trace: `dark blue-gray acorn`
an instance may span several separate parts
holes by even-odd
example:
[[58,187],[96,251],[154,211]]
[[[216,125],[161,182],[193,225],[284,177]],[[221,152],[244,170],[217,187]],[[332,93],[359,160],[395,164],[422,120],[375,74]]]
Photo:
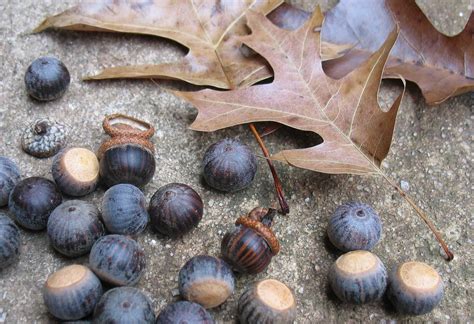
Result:
[[122,235],[111,234],[103,237],[96,241],[90,252],[89,261],[90,267],[98,277],[104,281],[116,286],[135,285],[140,279],[145,269],[146,261],[143,248],[134,240]]
[[258,207],[252,210],[248,215],[238,218],[236,222],[236,227],[233,231],[226,233],[221,244],[221,254],[224,260],[232,266],[237,271],[243,273],[255,274],[261,272],[268,266],[271,261],[272,257],[279,253],[280,247],[278,240],[270,227],[276,210]]
[[149,220],[149,216],[146,206],[146,199],[141,190],[134,186],[129,184],[119,184],[113,186],[106,191],[102,200],[102,218],[107,229],[110,233],[128,235],[136,235],[142,232],[146,227]]
[[387,291],[387,296],[398,312],[411,315],[419,315],[431,312],[442,300],[444,293],[444,287],[442,279],[436,270],[425,263],[413,261],[404,263],[392,271],[389,276],[389,285]]
[[71,196],[77,197],[86,195],[92,192],[96,189],[99,179],[99,163],[95,153],[87,149],[74,147],[65,149],[55,156],[52,166],[52,175],[59,189],[64,193]]
[[18,227],[14,223],[6,214],[0,213],[0,270],[5,268],[14,263],[17,259],[20,253],[20,246],[21,242],[20,237],[20,233]]
[[78,320],[91,314],[102,295],[103,291],[100,281],[95,274],[86,267],[81,265],[74,264],[61,269],[49,276],[43,288],[43,298],[46,306],[51,314],[61,320]]
[[77,257],[89,252],[96,241],[106,233],[103,225],[99,219],[99,211],[97,207],[90,203],[77,200],[71,200],[63,203],[54,209],[48,220],[47,231],[50,241],[54,249],[65,256],[72,257]]
[[374,254],[365,250],[358,250],[346,253],[340,256],[332,266],[329,273],[329,282],[332,289],[336,295],[341,301],[357,304],[361,304],[373,302],[380,299],[384,294],[387,284],[387,275],[386,268],[378,257]]
[[250,149],[244,144],[238,140],[234,139],[224,139],[212,145],[205,152],[202,164],[203,176],[208,185],[218,190],[226,192],[234,192],[245,188],[249,186],[253,180],[257,171],[257,159]]
[[356,250],[371,250],[378,242],[380,238],[382,230],[381,220],[375,210],[367,204],[356,202],[349,202],[338,207],[330,219],[327,231],[329,239],[337,248],[344,252]]
[[6,157],[0,156],[0,207],[7,206],[10,193],[16,184],[20,179],[20,172],[18,167],[13,161]]
[[218,306],[225,302],[230,295],[234,292],[235,286],[235,278],[230,267],[221,259],[205,255],[200,255],[192,258],[186,262],[179,272],[178,283],[180,294],[184,299],[201,304],[206,309]]
[[238,303],[238,312],[240,324],[265,323],[273,323],[290,324],[294,322],[296,318],[296,299],[291,289],[281,282],[274,279],[268,279],[258,282],[246,290],[241,296]]
[[156,167],[154,155],[154,146],[150,139],[154,133],[154,127],[148,123],[132,117],[121,114],[113,114],[105,117],[103,123],[104,130],[111,138],[103,142],[100,148],[98,154],[100,162],[100,176],[106,186],[109,187],[121,183],[126,183],[141,187],[148,183],[153,177]]
[[180,301],[169,305],[164,308],[157,317],[156,324],[188,323],[203,324],[213,324],[215,323],[212,317],[208,311],[200,305],[196,303],[192,302],[184,301]]
[[9,209],[14,216],[16,221],[22,226],[28,229],[35,230],[41,230],[46,228],[50,214],[62,201],[62,196],[55,184],[51,181],[40,177],[31,177],[18,182],[10,194],[9,201]]
[[131,287],[117,287],[106,292],[102,297],[96,306],[93,316],[93,323],[112,323],[116,324],[145,323],[155,323],[155,316],[151,300],[143,293],[138,289]]
[[70,74],[63,62],[53,57],[40,57],[33,61],[26,71],[24,80],[28,94],[34,98],[41,101],[47,101],[54,100],[62,96],[67,89],[70,83]]
[[38,158],[44,158],[52,156],[59,152],[59,150],[67,143],[67,133],[65,125],[51,119],[46,118],[42,118],[36,120],[25,128],[22,135],[21,142],[22,149],[27,153]]
[[203,213],[203,203],[201,198],[197,192],[187,185],[179,183],[171,183],[158,189],[152,197],[150,202],[149,211],[153,229],[162,234],[172,237],[179,237],[191,231],[201,221]]

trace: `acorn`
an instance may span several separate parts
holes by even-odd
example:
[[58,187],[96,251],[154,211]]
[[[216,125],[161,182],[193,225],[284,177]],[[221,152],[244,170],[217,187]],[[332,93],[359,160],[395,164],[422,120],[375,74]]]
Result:
[[90,252],[89,259],[89,265],[96,275],[104,281],[116,286],[135,285],[140,279],[145,269],[146,261],[143,248],[134,240],[122,235],[111,234],[103,237],[96,241]]
[[62,197],[57,187],[52,181],[39,177],[30,177],[19,182],[13,189],[10,194],[9,201],[9,210],[14,216],[16,221],[22,226],[28,229],[35,230],[41,230],[46,228],[50,214],[62,201]]
[[273,279],[267,279],[259,282],[246,290],[241,296],[238,302],[238,313],[241,324],[254,323],[293,323],[296,318],[296,300],[292,290],[280,281]]
[[154,127],[148,123],[132,117],[121,114],[115,114],[106,116],[103,122],[104,131],[112,137],[101,144],[99,149],[100,171],[100,175],[105,185],[108,187],[121,183],[126,183],[141,187],[148,183],[153,177],[155,170],[154,146],[150,139],[154,133]]
[[224,260],[230,264],[237,272],[254,274],[262,272],[268,266],[271,261],[272,257],[279,253],[280,247],[278,240],[270,227],[274,216],[276,212],[274,209],[269,209],[258,207],[252,210],[247,216],[243,216],[237,219],[236,223],[236,227],[233,231],[226,233],[222,241],[221,248],[221,254]]
[[431,312],[442,300],[444,293],[444,287],[442,279],[435,269],[423,262],[411,261],[413,262],[405,262],[391,272],[389,276],[389,285],[387,291],[388,298],[395,307],[399,313],[413,315],[421,315]]
[[46,306],[51,314],[61,320],[77,320],[87,316],[92,313],[103,292],[102,286],[100,281],[94,273],[85,266],[74,264],[63,268],[49,276],[43,288],[43,298]]
[[52,166],[52,175],[59,189],[64,193],[71,196],[78,197],[87,195],[95,190],[99,181],[99,163],[95,153],[87,149],[74,147],[63,150],[54,158]]
[[63,62],[53,57],[40,57],[33,61],[26,71],[24,79],[27,91],[30,96],[41,101],[47,101],[54,100],[62,96],[67,89],[70,83],[70,74]]
[[203,203],[201,198],[197,192],[187,185],[179,183],[172,183],[159,188],[152,197],[150,203],[149,212],[153,229],[160,233],[174,238],[182,236],[192,230],[201,221],[203,213]]
[[346,252],[356,250],[371,250],[378,242],[381,236],[382,228],[380,218],[374,209],[367,204],[356,202],[349,202],[338,207],[330,219],[327,231],[329,240],[340,250]]
[[230,295],[234,292],[235,286],[235,278],[230,267],[221,259],[205,255],[200,255],[194,257],[187,261],[185,265],[180,269],[178,279],[179,292],[184,299],[201,304],[206,309],[218,306],[225,302]]
[[6,214],[0,213],[0,270],[4,269],[14,263],[17,259],[20,253],[20,246],[21,242],[20,237],[20,232],[18,228],[14,223]]
[[85,254],[89,252],[96,241],[106,233],[103,225],[99,219],[99,211],[97,207],[87,202],[76,200],[71,200],[63,203],[54,209],[48,220],[47,227],[47,231],[51,244],[55,250],[64,255],[70,257],[77,257]]
[[208,147],[205,153],[202,164],[203,176],[208,185],[218,190],[226,192],[233,192],[244,189],[250,185],[256,175],[257,169],[257,159],[251,150],[243,143],[236,139],[224,139]]
[[126,235],[136,235],[142,232],[146,227],[149,220],[149,216],[146,206],[146,200],[144,194],[136,187],[130,184],[118,184],[109,188],[105,193],[102,200],[102,218],[107,229],[110,233]]
[[17,166],[13,161],[6,157],[0,156],[0,207],[7,206],[10,193],[14,187],[20,179],[20,172]]
[[355,304],[361,304],[373,302],[379,300],[384,294],[387,284],[387,275],[386,268],[378,257],[374,254],[368,251],[362,250],[357,250],[346,253],[340,256],[333,265],[329,273],[329,282],[332,289],[338,298],[342,301]]
[[161,311],[156,320],[156,324],[183,323],[215,324],[215,323],[212,317],[208,311],[200,305],[196,303],[187,301],[181,301],[174,303],[167,306]]
[[61,148],[66,144],[67,138],[66,126],[51,119],[44,118],[36,120],[25,128],[22,135],[21,142],[22,149],[27,153],[38,158],[44,158],[52,156],[58,153]]
[[102,297],[96,306],[93,316],[93,323],[122,323],[126,324],[131,323],[146,323],[155,324],[155,316],[151,300],[143,293],[138,289],[131,287],[117,287],[106,292]]

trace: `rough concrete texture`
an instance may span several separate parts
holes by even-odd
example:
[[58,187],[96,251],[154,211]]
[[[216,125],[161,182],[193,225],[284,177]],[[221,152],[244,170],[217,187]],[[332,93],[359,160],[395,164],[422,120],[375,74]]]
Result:
[[[9,156],[19,164],[23,177],[40,176],[51,178],[51,159],[36,159],[22,152],[19,146],[21,130],[28,123],[39,117],[52,117],[69,125],[71,146],[82,146],[96,150],[104,138],[101,121],[105,114],[120,112],[136,116],[153,123],[158,131],[153,141],[156,145],[157,170],[152,183],[145,187],[147,199],[162,185],[172,182],[188,183],[200,193],[205,203],[205,215],[198,228],[180,240],[163,239],[149,230],[137,239],[147,252],[147,271],[137,286],[151,296],[157,313],[167,304],[176,300],[177,276],[180,267],[191,257],[197,254],[219,255],[220,242],[225,232],[231,229],[236,218],[256,206],[267,206],[275,202],[273,183],[264,159],[259,159],[259,172],[251,188],[234,194],[222,194],[211,189],[201,182],[200,163],[205,149],[212,143],[224,137],[236,137],[249,144],[260,157],[260,150],[246,127],[238,127],[213,133],[199,133],[186,129],[197,114],[194,109],[165,91],[161,86],[177,86],[177,84],[143,81],[81,82],[81,76],[94,73],[104,66],[170,61],[184,54],[183,48],[171,42],[160,39],[128,35],[69,32],[51,32],[35,35],[28,34],[46,15],[63,11],[78,0],[0,1],[1,66],[0,87],[0,118],[1,140],[0,155]],[[352,200],[364,201],[374,206],[383,219],[384,230],[382,239],[374,251],[390,269],[405,260],[420,260],[428,263],[439,271],[446,286],[445,297],[440,306],[431,313],[413,319],[418,320],[466,322],[473,319],[472,289],[473,285],[472,220],[473,205],[471,195],[471,153],[474,94],[470,93],[451,99],[436,107],[427,107],[417,87],[410,85],[399,114],[392,149],[382,167],[391,178],[396,179],[431,217],[455,253],[455,259],[449,263],[442,258],[438,244],[425,225],[404,200],[381,178],[320,174],[283,165],[277,165],[291,209],[289,216],[278,216],[274,228],[282,243],[282,250],[265,272],[255,276],[238,276],[236,293],[224,304],[211,312],[219,322],[235,322],[237,301],[244,288],[262,278],[275,278],[284,282],[294,290],[298,301],[298,323],[335,322],[377,322],[390,319],[411,319],[396,314],[387,301],[361,306],[346,305],[338,301],[328,289],[326,277],[330,267],[339,254],[327,241],[325,232],[327,219],[339,204]],[[54,322],[43,304],[41,290],[48,275],[65,265],[74,263],[87,264],[87,257],[67,259],[55,253],[49,244],[46,232],[22,231],[22,253],[19,262],[0,273],[0,323]],[[54,55],[62,59],[71,71],[72,83],[66,95],[58,101],[42,104],[27,98],[23,82],[24,72],[31,61],[42,55]],[[468,1],[449,0],[436,2],[420,1],[438,27],[448,33],[459,32],[468,17]],[[311,145],[314,137],[291,130],[283,130],[265,139],[271,151],[289,147]],[[398,83],[388,82],[382,86],[381,101],[386,103],[401,89]],[[103,193],[101,189],[83,199],[99,204]],[[308,9],[313,9],[317,1],[302,0],[294,2]],[[334,5],[335,1],[320,1],[325,10]]]

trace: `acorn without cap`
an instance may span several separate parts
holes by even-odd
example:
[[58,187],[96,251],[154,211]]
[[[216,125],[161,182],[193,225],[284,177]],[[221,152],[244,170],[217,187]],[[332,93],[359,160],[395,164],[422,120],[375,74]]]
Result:
[[28,229],[35,230],[41,230],[46,228],[50,214],[62,201],[62,197],[56,186],[52,181],[39,177],[31,177],[18,182],[10,194],[9,201],[9,210],[14,216],[16,221],[22,226]]
[[153,229],[162,234],[175,238],[183,235],[195,228],[202,219],[203,211],[203,203],[201,198],[197,192],[187,185],[179,183],[171,183],[158,189],[150,200],[149,212]]
[[387,275],[386,268],[378,257],[374,254],[368,251],[362,250],[355,250],[342,255],[335,261],[329,273],[329,282],[332,289],[339,299],[345,302],[357,304],[361,304],[373,302],[380,299],[383,295],[385,291],[387,283]]
[[0,157],[0,207],[7,206],[10,193],[16,184],[20,179],[20,174],[19,170],[17,166],[11,159],[1,156]]
[[223,260],[210,256],[204,255],[200,255],[192,258],[186,262],[179,272],[178,283],[180,294],[184,299],[201,304],[205,308],[212,308],[221,305],[234,292],[235,286],[235,279],[231,269]]
[[77,197],[86,195],[92,192],[96,189],[99,179],[99,163],[95,153],[87,149],[75,147],[63,150],[54,158],[52,166],[52,175],[57,185],[62,192],[68,195]]
[[413,261],[403,263],[392,271],[389,276],[389,286],[387,292],[388,298],[400,313],[415,315],[425,314],[433,310],[442,300],[444,293],[444,287],[442,279],[436,270],[425,263]]
[[221,246],[221,254],[224,260],[230,264],[238,272],[254,274],[261,272],[268,266],[274,256],[278,254],[280,247],[278,240],[270,228],[274,216],[276,212],[274,209],[269,209],[258,207],[252,210],[247,216],[243,216],[237,219],[235,229],[224,236]]
[[43,289],[43,298],[49,312],[56,317],[62,320],[78,320],[92,313],[96,304],[99,300],[103,291],[100,281],[93,272],[84,266],[75,264],[62,268],[48,277]]
[[5,268],[12,264],[17,260],[20,253],[20,246],[21,242],[20,237],[20,232],[18,228],[14,223],[6,214],[0,213],[0,270]]
[[93,316],[93,323],[121,323],[125,324],[132,323],[146,323],[155,324],[155,316],[151,300],[142,292],[139,289],[131,287],[118,287],[110,290],[105,293],[97,304]]
[[143,248],[135,241],[127,236],[113,234],[104,236],[95,242],[91,250],[89,257],[89,265],[96,275],[104,281],[116,286],[135,285],[140,279],[145,269],[146,261]]
[[142,232],[146,227],[149,221],[149,217],[146,205],[146,200],[144,195],[140,189],[130,184],[118,184],[109,188],[105,193],[102,200],[102,218],[107,229],[110,233],[134,236]]
[[214,324],[214,320],[207,310],[200,305],[196,303],[187,301],[178,301],[178,302],[171,304],[167,306],[161,311],[156,320],[156,324],[183,323]]
[[153,177],[155,170],[154,146],[150,139],[154,133],[154,127],[148,123],[132,117],[120,114],[115,114],[104,117],[103,125],[105,132],[112,137],[101,144],[98,155],[100,162],[100,175],[105,185],[108,187],[121,183],[126,183],[141,187],[148,183]]
[[251,323],[275,323],[288,324],[293,323],[296,318],[296,300],[294,294],[286,285],[279,281],[274,279],[267,279],[259,282],[247,289],[241,296],[238,303],[238,311],[240,323],[244,324]]
[[64,255],[70,257],[77,257],[89,252],[96,241],[105,234],[105,229],[99,218],[99,211],[97,207],[88,202],[77,200],[69,200],[56,207],[51,214],[48,220],[47,227],[47,233],[52,246],[55,250]]

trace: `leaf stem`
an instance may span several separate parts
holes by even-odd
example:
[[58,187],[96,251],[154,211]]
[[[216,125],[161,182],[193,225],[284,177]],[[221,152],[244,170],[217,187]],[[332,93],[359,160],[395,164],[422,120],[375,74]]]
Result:
[[253,123],[250,123],[249,126],[250,129],[257,141],[265,157],[268,164],[273,177],[274,182],[278,200],[281,208],[281,213],[285,215],[289,213],[289,207],[285,199],[283,191],[282,186],[277,173],[272,162],[268,151],[260,135],[256,129]]
[[411,197],[392,180],[383,172],[380,169],[380,173],[389,184],[395,188],[398,192],[410,205],[422,219],[426,224],[435,236],[437,240],[445,252],[447,261],[453,261],[454,255],[449,249],[449,248],[443,239],[442,236],[428,217],[422,209],[418,207]]

